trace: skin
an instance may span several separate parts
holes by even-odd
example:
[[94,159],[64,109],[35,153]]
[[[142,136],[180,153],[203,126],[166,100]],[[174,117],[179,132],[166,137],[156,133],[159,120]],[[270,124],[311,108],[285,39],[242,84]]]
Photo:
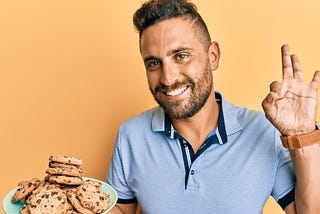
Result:
[[[141,54],[144,61],[146,69],[146,73],[150,90],[153,94],[157,86],[162,85],[166,86],[158,96],[166,103],[179,103],[179,106],[185,106],[189,103],[193,93],[198,93],[193,91],[194,89],[189,83],[184,81],[188,79],[196,83],[205,76],[209,81],[205,83],[209,90],[208,98],[203,106],[197,113],[190,117],[186,118],[176,118],[171,116],[170,118],[175,128],[192,146],[195,152],[196,152],[209,133],[217,126],[219,107],[215,99],[212,81],[212,72],[218,68],[220,53],[219,44],[213,41],[208,48],[205,44],[202,39],[195,35],[195,27],[191,24],[190,20],[184,20],[180,18],[175,18],[163,21],[148,28],[142,33],[140,46]],[[137,204],[117,204],[116,208],[112,210],[112,213],[119,213],[134,214],[136,209]],[[183,92],[172,97],[167,94],[177,89],[181,89],[187,87]],[[179,112],[182,108],[178,108],[173,111]],[[184,84],[175,84],[178,82]]]
[[[282,82],[274,81],[270,86],[270,91],[262,103],[266,116],[275,127],[284,135],[298,135],[308,133],[314,131],[315,127],[317,104],[317,92],[320,82],[320,71],[316,71],[310,83],[308,84],[304,83],[302,72],[298,58],[295,54],[290,54],[289,45],[284,45],[281,47],[282,59]],[[287,214],[304,213],[319,213],[320,209],[319,205],[320,193],[316,190],[320,188],[319,177],[319,170],[318,163],[320,162],[319,153],[319,143],[314,145],[299,149],[289,150],[297,178],[295,202],[288,205],[285,210]]]
[[310,84],[305,84],[303,80],[303,75],[298,58],[295,54],[291,54],[288,45],[283,45],[281,49],[282,55],[282,73],[283,77],[281,83],[277,81],[273,82],[270,86],[270,92],[264,100],[262,104],[264,110],[267,117],[280,132],[284,135],[298,135],[314,131],[315,127],[315,121],[317,106],[317,92],[320,80],[320,72],[316,71]]
[[[214,42],[208,47],[204,44],[199,36],[195,34],[195,28],[190,20],[184,20],[180,18],[174,18],[159,23],[146,29],[142,35],[141,40],[141,55],[144,60],[149,87],[157,101],[157,97],[162,100],[171,111],[175,112],[175,114],[168,114],[176,130],[192,145],[196,152],[209,132],[216,128],[218,118],[219,106],[216,104],[212,81],[212,71],[217,69],[220,56],[220,52],[218,43]],[[201,109],[194,114],[186,118],[174,117],[182,111],[192,111],[188,106],[192,101],[194,96],[200,96],[206,94],[208,97]],[[154,90],[160,85],[167,86],[155,96]],[[170,97],[170,93],[178,92],[174,90],[183,91]],[[200,91],[205,88],[206,92]],[[185,81],[190,79],[190,83]],[[195,86],[190,84],[192,81]],[[177,105],[169,105],[171,104],[179,104]]]
[[[195,29],[189,20],[184,20],[180,18],[172,18],[153,25],[148,28],[142,33],[140,45],[141,54],[145,64],[147,77],[150,90],[157,101],[171,112],[169,116],[175,128],[192,146],[195,152],[196,152],[210,131],[216,128],[218,119],[219,105],[216,103],[212,81],[212,72],[218,68],[220,53],[218,42],[212,42],[209,47],[203,44],[202,39],[194,34]],[[262,103],[266,116],[277,129],[284,135],[300,134],[309,132],[315,130],[314,123],[316,115],[317,101],[317,92],[320,80],[320,72],[316,72],[310,84],[304,84],[302,77],[302,73],[298,59],[296,55],[291,55],[288,46],[284,45],[282,49],[283,77],[282,82],[273,82],[270,86],[270,92],[263,101]],[[180,113],[182,111],[188,112],[191,109],[189,105],[195,95],[203,96],[205,93],[208,96],[202,107],[195,113],[188,117],[182,117]],[[135,214],[137,206],[137,204],[117,204],[110,213],[116,213]],[[294,202],[287,206],[286,213],[290,214],[299,213],[297,210],[306,210],[302,203],[298,200],[298,204]],[[303,183],[308,183],[309,180],[300,175],[298,170],[297,177],[301,177],[302,182],[297,182],[296,188],[298,192],[303,188]],[[206,88],[205,92],[197,87],[200,83]],[[292,156],[293,162],[300,163],[296,157]],[[304,192],[305,196],[312,194],[314,192]],[[205,76],[207,81],[201,82]]]

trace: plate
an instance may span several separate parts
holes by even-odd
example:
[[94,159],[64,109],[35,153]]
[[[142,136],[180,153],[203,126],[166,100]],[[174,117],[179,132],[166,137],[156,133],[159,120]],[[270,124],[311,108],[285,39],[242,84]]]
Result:
[[[6,214],[19,214],[20,212],[20,210],[24,203],[20,202],[14,202],[16,203],[11,202],[11,199],[17,189],[17,186],[16,188],[10,191],[5,197],[3,201],[3,208]],[[113,187],[108,184],[107,183],[100,180],[94,179],[95,178],[82,177],[84,181],[85,180],[94,180],[99,181],[102,185],[101,190],[102,188],[102,191],[110,195],[109,198],[109,204],[108,209],[104,212],[102,213],[104,214],[111,210],[115,205],[117,201],[117,194]]]

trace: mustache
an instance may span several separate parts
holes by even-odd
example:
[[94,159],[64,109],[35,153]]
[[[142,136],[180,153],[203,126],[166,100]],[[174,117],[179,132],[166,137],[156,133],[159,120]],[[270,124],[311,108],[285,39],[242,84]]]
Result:
[[173,84],[169,85],[165,85],[161,83],[155,87],[154,91],[156,92],[154,93],[158,93],[163,91],[167,91],[174,90],[182,86],[183,85],[189,85],[193,86],[194,85],[193,81],[189,79],[186,79],[182,81],[178,81]]

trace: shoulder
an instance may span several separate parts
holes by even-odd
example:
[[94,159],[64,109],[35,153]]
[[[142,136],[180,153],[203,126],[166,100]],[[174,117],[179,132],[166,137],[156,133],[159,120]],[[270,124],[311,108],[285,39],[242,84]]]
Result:
[[228,126],[231,130],[230,131],[234,129],[240,130],[248,128],[252,128],[261,130],[265,130],[267,129],[271,131],[274,130],[272,125],[267,119],[265,116],[264,112],[260,110],[255,110],[244,107],[238,106],[229,102],[225,99],[224,98],[222,103],[223,113],[225,121],[228,130]]
[[154,116],[161,108],[159,107],[155,107],[151,109],[149,109],[137,115],[135,115],[129,118],[123,122],[122,121],[121,126],[130,126],[140,124],[150,123],[152,120]]
[[125,121],[120,124],[119,132],[124,132],[131,132],[130,133],[143,130],[146,131],[152,131],[152,127],[154,126],[154,123],[159,124],[161,124],[163,119],[163,114],[164,116],[163,109],[158,106],[151,109],[145,111],[137,115],[133,116],[129,118]]
[[234,104],[230,102],[220,93],[219,93],[215,95],[218,96],[220,101],[222,105],[223,113],[225,120],[233,121],[236,120],[240,122],[249,122],[253,120],[258,120],[264,123],[268,122],[267,121],[264,114],[261,110],[255,110],[244,107],[237,105]]
[[254,110],[246,108],[240,107],[239,108],[237,119],[238,121],[244,129],[248,129],[254,132],[259,133],[259,132],[266,133],[271,136],[274,137],[276,130],[275,128],[265,116],[264,112],[259,110]]
[[263,112],[259,110],[254,110],[243,107],[238,107],[238,117],[237,117],[239,121],[246,122],[256,122],[267,125],[271,125],[268,121],[266,117],[265,116],[264,112]]

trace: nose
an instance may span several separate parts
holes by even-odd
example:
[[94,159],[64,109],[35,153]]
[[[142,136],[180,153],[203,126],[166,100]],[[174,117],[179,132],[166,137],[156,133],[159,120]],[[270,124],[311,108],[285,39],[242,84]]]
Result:
[[161,79],[161,83],[168,86],[171,85],[176,82],[179,76],[179,70],[178,66],[175,65],[168,62],[163,62],[162,66]]

